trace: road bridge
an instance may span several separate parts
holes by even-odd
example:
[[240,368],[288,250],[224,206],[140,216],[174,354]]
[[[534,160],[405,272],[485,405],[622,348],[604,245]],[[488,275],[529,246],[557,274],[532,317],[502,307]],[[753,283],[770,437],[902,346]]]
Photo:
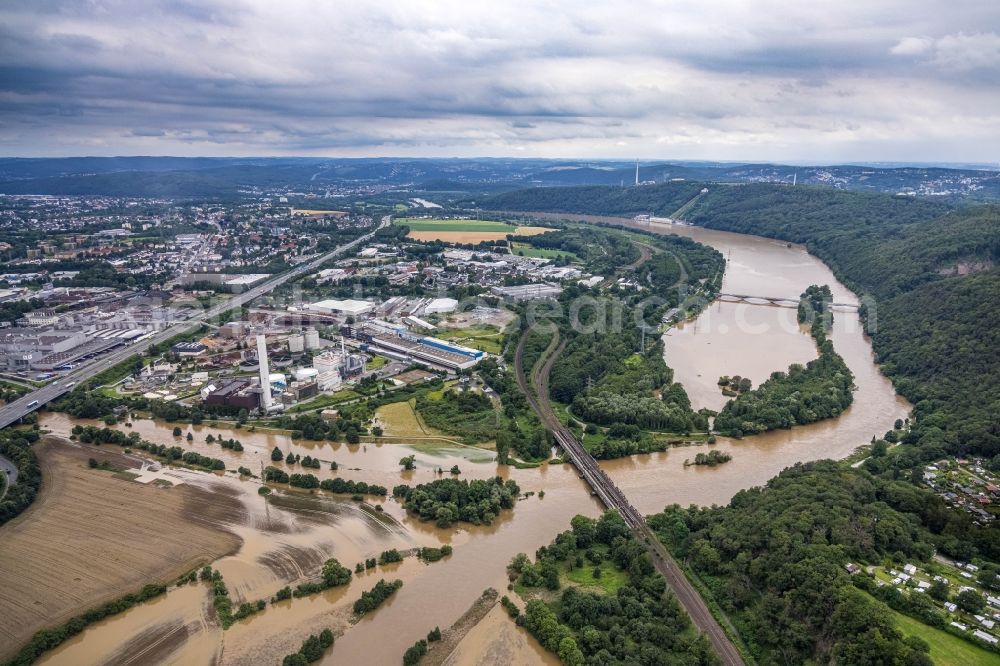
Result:
[[182,322],[174,324],[150,337],[107,354],[39,389],[32,391],[0,408],[0,428],[7,427],[31,412],[71,391],[76,385],[129,358],[144,353],[150,346],[161,343],[211,321],[223,313],[239,307],[275,289],[290,280],[317,269],[324,263],[370,239],[378,229],[388,226],[391,222],[391,216],[385,216],[374,230],[311,261],[279,275],[210,308]]
[[[760,301],[765,301],[767,304],[782,307],[792,307],[797,308],[800,301],[798,297],[793,298],[777,296],[769,296],[729,293],[719,293],[717,297],[721,300],[730,301],[743,301],[747,302]],[[857,310],[859,306],[855,303],[831,302],[829,305],[836,307],[847,308]]]
[[[552,432],[555,440],[595,494],[607,508],[618,511],[637,539],[649,548],[652,562],[690,617],[696,628],[705,634],[717,654],[726,666],[743,666],[743,661],[739,652],[722,627],[711,613],[705,602],[675,561],[645,522],[643,515],[637,510],[571,431],[556,417],[549,400],[549,378],[552,367],[566,345],[565,340],[549,354],[539,369],[532,374],[533,387],[529,386],[523,367],[524,344],[530,332],[525,331],[519,341],[515,355],[515,371],[519,386],[542,423]],[[547,352],[558,342],[559,334],[556,330],[555,337]]]

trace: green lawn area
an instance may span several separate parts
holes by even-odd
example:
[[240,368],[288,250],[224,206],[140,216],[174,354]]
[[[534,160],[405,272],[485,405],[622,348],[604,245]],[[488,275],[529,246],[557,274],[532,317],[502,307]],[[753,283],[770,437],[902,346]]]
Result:
[[389,363],[388,359],[384,357],[380,356],[376,356],[369,360],[366,364],[366,370],[370,371],[379,369],[383,367]]
[[501,347],[499,337],[495,338],[478,338],[462,341],[461,344],[468,347],[492,354],[499,354],[501,351]]
[[297,405],[288,410],[291,414],[329,406],[337,404],[359,397],[359,394],[351,390],[343,390],[334,393],[321,395],[309,401]]
[[619,588],[628,582],[628,574],[612,565],[608,560],[601,564],[601,575],[599,579],[594,578],[593,574],[594,566],[588,562],[583,567],[565,571],[561,575],[567,580],[589,591],[598,592],[611,596],[616,595]]
[[452,381],[445,382],[441,388],[433,391],[428,391],[425,395],[428,400],[438,401],[443,399],[445,393],[448,389],[457,384],[457,380],[450,380]]
[[575,253],[559,250],[544,248],[536,248],[526,243],[514,243],[512,250],[512,254],[521,255],[526,257],[547,258],[555,258],[561,256],[566,256],[572,261],[580,261],[580,259]]
[[400,226],[404,225],[415,231],[472,231],[513,233],[517,227],[513,225],[496,221],[463,219],[419,218],[396,218],[393,223]]
[[899,629],[905,636],[916,636],[927,642],[930,646],[930,655],[936,666],[995,666],[1000,665],[1000,655],[988,651],[939,629],[933,628],[905,615],[891,610],[895,618]]
[[452,341],[464,346],[480,350],[489,353],[498,354],[501,350],[501,332],[494,326],[485,325],[459,329],[449,329],[437,331],[433,336],[437,338]]

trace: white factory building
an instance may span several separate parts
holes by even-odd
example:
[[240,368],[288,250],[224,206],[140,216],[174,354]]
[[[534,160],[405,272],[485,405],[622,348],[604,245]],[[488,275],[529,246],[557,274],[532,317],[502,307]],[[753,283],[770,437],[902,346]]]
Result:
[[447,313],[452,312],[457,308],[458,302],[457,300],[450,298],[436,298],[426,305],[423,311],[424,314]]
[[311,311],[323,314],[341,314],[351,316],[358,316],[370,313],[374,311],[376,306],[373,302],[349,299],[343,300],[329,299],[310,304],[307,308]]

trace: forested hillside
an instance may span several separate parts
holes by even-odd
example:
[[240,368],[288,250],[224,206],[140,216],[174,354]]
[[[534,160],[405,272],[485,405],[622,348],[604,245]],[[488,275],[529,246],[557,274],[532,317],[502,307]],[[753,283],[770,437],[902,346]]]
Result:
[[908,484],[886,480],[828,461],[790,467],[764,487],[740,491],[727,507],[685,508],[675,505],[650,518],[651,527],[679,558],[692,568],[731,618],[760,664],[802,664],[806,663],[930,665],[925,645],[905,639],[894,626],[889,608],[854,587],[845,565],[849,562],[878,562],[886,558],[921,561],[931,557],[934,539],[920,527],[919,517],[902,509],[922,505],[917,490]]
[[671,214],[699,193],[704,185],[690,182],[676,182],[652,186],[623,188],[619,187],[597,186],[537,188],[496,195],[482,202],[482,206],[493,210],[567,212],[600,215],[633,215],[641,213],[649,213],[666,216]]
[[[994,465],[1000,466],[1000,307],[1000,206],[953,209],[944,204],[915,198],[842,191],[830,188],[755,184],[738,186],[710,186],[685,218],[704,227],[761,235],[804,244],[831,267],[838,277],[874,305],[864,308],[878,359],[900,393],[915,404],[916,423],[903,442],[916,448],[901,460],[913,465],[946,452],[960,454],[975,453],[994,459]],[[482,204],[522,210],[630,215],[639,211],[662,212],[675,206],[686,183],[634,188],[546,188],[505,194]]]

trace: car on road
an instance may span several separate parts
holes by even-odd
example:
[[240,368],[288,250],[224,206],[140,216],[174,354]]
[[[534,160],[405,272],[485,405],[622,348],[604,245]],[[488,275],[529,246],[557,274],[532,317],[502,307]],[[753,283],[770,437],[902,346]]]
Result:
[[28,408],[32,408],[38,406],[38,400],[33,400],[27,404],[26,407]]

